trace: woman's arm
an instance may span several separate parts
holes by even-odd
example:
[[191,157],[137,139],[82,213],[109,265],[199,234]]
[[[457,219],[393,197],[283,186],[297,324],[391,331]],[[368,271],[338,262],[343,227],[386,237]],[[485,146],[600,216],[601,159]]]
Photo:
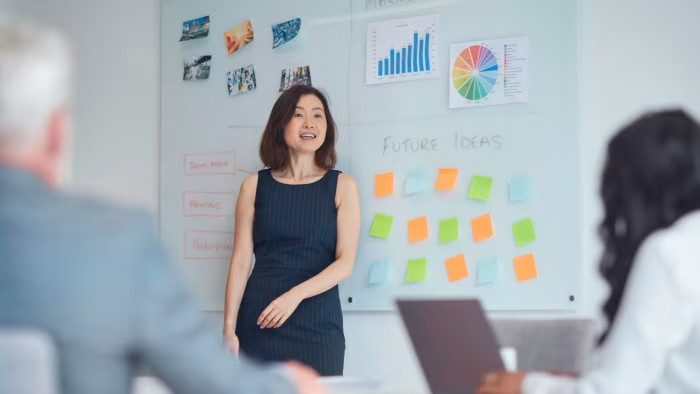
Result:
[[336,285],[341,281],[350,277],[355,260],[360,230],[360,208],[357,184],[350,175],[342,173],[338,177],[337,198],[337,227],[336,260],[317,275],[298,285],[293,290],[299,292],[303,300],[324,292]]
[[351,275],[356,256],[360,227],[360,208],[357,184],[351,176],[341,173],[338,178],[336,197],[337,211],[337,227],[336,260],[320,273],[296,286],[276,299],[262,312],[257,321],[261,328],[276,328],[282,325],[293,312],[301,301],[327,291]]
[[228,347],[234,352],[238,353],[238,340],[235,334],[236,320],[241,301],[246,285],[252,262],[253,250],[253,238],[254,204],[258,178],[256,173],[243,180],[236,204],[235,217],[234,244],[226,286],[224,314],[224,334]]

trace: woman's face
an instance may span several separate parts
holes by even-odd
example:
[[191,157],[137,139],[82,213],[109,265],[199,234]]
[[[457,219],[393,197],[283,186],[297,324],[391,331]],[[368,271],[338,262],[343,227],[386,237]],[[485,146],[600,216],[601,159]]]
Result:
[[284,129],[284,139],[290,151],[301,153],[305,152],[309,153],[317,151],[322,145],[325,140],[327,128],[327,122],[323,105],[320,99],[311,93],[300,97],[298,101],[294,114]]

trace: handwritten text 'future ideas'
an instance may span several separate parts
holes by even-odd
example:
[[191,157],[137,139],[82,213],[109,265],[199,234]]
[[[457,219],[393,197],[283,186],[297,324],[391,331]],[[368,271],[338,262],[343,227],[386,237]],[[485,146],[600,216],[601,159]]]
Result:
[[[397,153],[438,152],[444,143],[438,138],[430,138],[426,137],[414,138],[396,137],[390,136],[383,139],[383,155]],[[503,146],[503,139],[501,135],[491,135],[471,136],[455,134],[453,141],[448,145],[457,150],[500,150]]]

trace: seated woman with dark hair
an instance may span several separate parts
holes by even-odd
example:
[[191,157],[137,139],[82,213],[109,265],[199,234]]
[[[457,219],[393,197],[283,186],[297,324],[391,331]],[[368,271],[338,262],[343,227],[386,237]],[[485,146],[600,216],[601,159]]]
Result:
[[683,111],[666,111],[643,116],[619,132],[609,143],[601,190],[605,214],[599,230],[605,248],[600,264],[600,272],[610,286],[610,295],[603,308],[609,323],[608,328],[600,338],[594,364],[590,370],[578,378],[551,375],[546,373],[491,373],[486,375],[476,392],[483,394],[508,393],[605,393],[625,394],[646,393],[700,393],[700,126]]

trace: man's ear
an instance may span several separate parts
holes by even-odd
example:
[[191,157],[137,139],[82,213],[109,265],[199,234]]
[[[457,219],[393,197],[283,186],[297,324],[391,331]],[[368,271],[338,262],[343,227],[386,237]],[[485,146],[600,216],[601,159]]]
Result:
[[48,126],[46,143],[44,148],[47,156],[51,161],[58,162],[66,155],[68,147],[68,143],[70,128],[70,121],[68,113],[65,109],[59,109],[54,112],[49,119]]
[[62,177],[65,171],[64,165],[69,152],[69,143],[71,128],[69,113],[64,109],[58,109],[51,115],[47,124],[46,134],[42,144],[39,148],[41,152],[42,159],[40,163],[42,175],[52,186],[58,186],[62,181]]

